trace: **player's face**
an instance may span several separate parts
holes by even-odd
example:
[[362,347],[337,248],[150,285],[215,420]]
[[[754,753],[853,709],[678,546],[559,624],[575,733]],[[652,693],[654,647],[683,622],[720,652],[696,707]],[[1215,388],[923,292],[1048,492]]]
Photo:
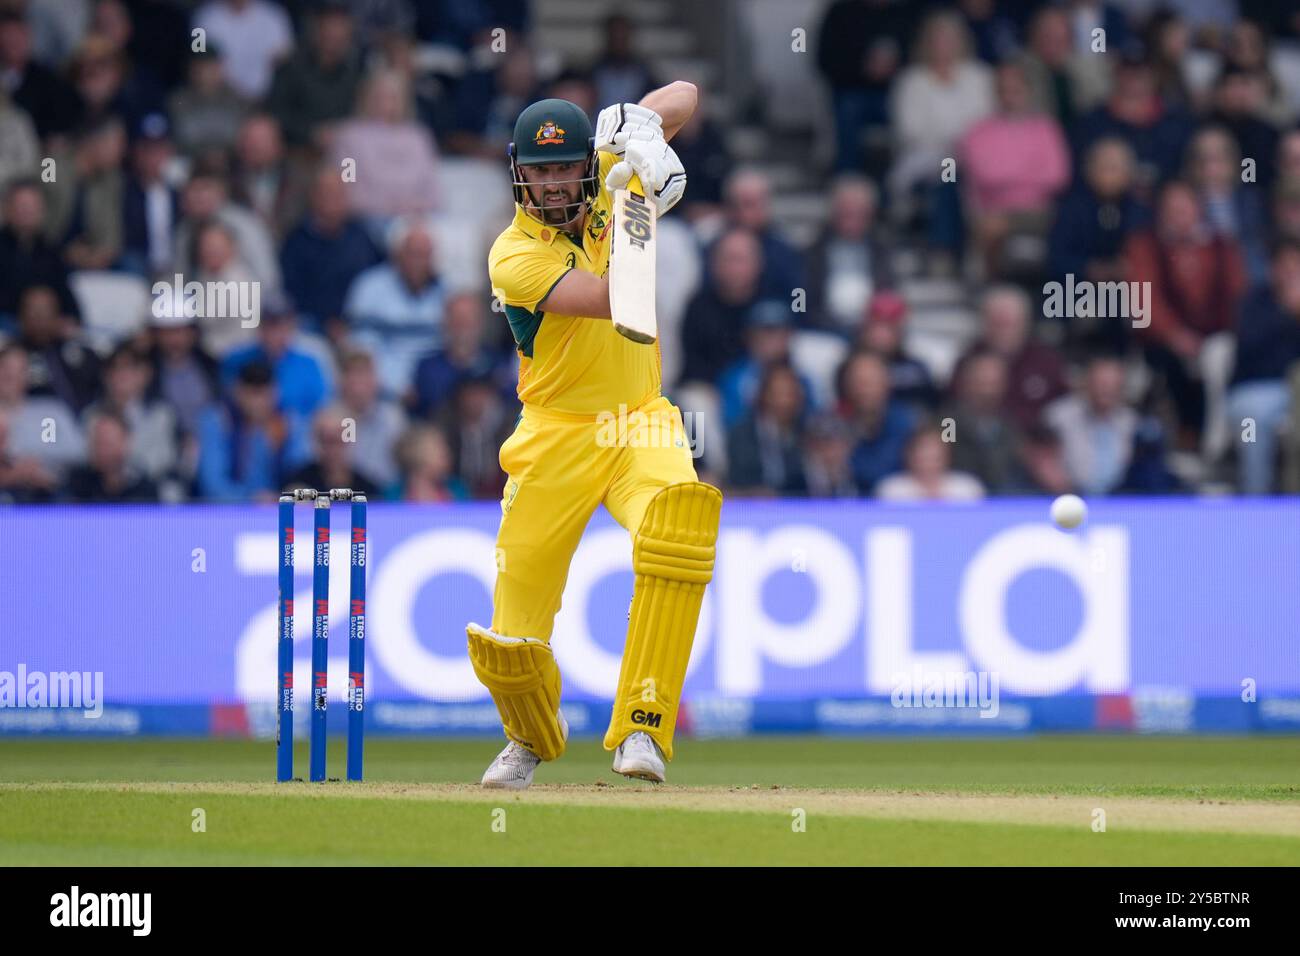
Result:
[[562,225],[572,220],[582,199],[581,183],[586,163],[579,161],[570,163],[541,164],[519,167],[523,180],[530,185],[526,187],[530,204],[539,209],[545,222],[554,225]]

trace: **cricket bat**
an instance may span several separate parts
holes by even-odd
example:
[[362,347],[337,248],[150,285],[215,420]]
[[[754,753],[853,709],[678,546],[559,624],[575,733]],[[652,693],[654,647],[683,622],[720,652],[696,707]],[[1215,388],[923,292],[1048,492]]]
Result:
[[656,241],[656,218],[654,205],[646,199],[640,179],[634,174],[625,188],[615,190],[613,197],[613,233],[609,274],[609,292],[612,321],[617,331],[632,341],[643,344],[655,343],[657,336],[657,320],[655,307]]

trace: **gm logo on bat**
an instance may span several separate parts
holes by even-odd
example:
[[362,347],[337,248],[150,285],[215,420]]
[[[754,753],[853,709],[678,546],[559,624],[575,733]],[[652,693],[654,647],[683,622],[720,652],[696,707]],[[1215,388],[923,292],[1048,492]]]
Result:
[[652,238],[651,215],[644,197],[633,192],[628,192],[624,204],[624,210],[623,227],[631,242],[638,248],[644,248],[645,241]]

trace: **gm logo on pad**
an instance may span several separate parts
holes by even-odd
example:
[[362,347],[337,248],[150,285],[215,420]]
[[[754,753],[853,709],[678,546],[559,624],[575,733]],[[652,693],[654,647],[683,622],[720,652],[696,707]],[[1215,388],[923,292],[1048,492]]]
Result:
[[655,728],[659,728],[661,724],[662,714],[649,712],[639,709],[635,709],[631,714],[631,719],[633,723]]

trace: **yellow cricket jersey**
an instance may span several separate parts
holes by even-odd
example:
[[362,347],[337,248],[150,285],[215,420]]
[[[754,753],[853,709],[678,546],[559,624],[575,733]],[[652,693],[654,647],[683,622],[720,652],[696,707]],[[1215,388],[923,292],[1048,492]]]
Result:
[[636,344],[618,333],[610,320],[563,315],[538,310],[538,305],[570,270],[577,268],[603,277],[608,268],[611,241],[612,201],[603,179],[619,157],[601,152],[598,163],[599,190],[585,221],[581,244],[567,234],[533,218],[517,205],[514,221],[494,241],[487,259],[493,294],[502,302],[520,355],[518,394],[523,403],[569,414],[594,416],[603,411],[617,413],[620,403],[631,409],[661,394],[659,345]]

